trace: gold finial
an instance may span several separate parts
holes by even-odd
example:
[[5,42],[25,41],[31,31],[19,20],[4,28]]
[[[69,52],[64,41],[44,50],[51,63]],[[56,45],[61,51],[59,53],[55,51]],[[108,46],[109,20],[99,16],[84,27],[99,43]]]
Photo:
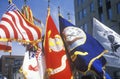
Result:
[[9,4],[13,3],[12,2],[12,0],[8,0]]

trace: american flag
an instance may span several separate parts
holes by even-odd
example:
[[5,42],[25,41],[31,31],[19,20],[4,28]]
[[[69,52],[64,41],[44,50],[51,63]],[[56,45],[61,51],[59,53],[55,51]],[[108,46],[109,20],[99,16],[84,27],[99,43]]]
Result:
[[27,20],[23,15],[13,3],[11,3],[8,8],[5,14],[4,13],[0,22],[0,41],[4,41],[13,40],[20,42],[39,42],[41,39],[41,29],[37,26]]
[[11,52],[12,50],[12,43],[10,42],[0,42],[0,50],[6,52]]

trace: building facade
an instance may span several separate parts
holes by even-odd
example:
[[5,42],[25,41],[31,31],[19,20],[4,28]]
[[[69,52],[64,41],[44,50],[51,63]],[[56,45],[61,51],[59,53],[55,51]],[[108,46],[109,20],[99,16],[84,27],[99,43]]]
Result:
[[[74,0],[74,4],[75,16],[75,22],[76,26],[82,29],[91,35],[93,34],[93,17],[94,17],[107,26],[119,34],[120,34],[120,0]],[[120,68],[112,67],[108,66],[107,65],[106,70],[110,75],[112,78],[113,79],[120,79]]]
[[81,28],[85,31],[90,34],[92,34],[93,24],[93,17],[97,18],[100,21],[107,26],[111,28],[115,31],[120,34],[120,0],[74,0],[75,16],[75,22],[77,26]]
[[[23,58],[24,58],[24,56],[10,56],[10,55],[4,55],[1,57],[1,63],[2,63],[1,70],[2,71],[2,75],[8,78],[7,79],[16,79],[15,77],[17,73],[18,76],[19,70],[23,62]],[[21,75],[21,77],[19,77],[19,79],[23,79],[23,76]],[[17,79],[18,79],[18,78]]]

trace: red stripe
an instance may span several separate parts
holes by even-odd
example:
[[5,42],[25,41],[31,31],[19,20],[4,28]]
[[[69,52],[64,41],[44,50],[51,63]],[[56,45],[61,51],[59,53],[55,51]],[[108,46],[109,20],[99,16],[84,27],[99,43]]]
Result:
[[38,37],[38,39],[41,39],[41,32],[39,27],[35,25],[34,25],[28,21],[23,18],[29,27],[33,28],[37,33]]
[[36,51],[36,58],[38,59],[39,54],[42,53],[41,48],[37,48],[39,49]]
[[10,18],[4,18],[3,16],[2,21],[7,21],[5,22],[9,23],[13,30],[14,34],[14,38],[17,39],[18,39],[18,34],[16,30],[14,25],[13,24],[9,19]]
[[[16,28],[17,28],[22,37],[23,40],[25,40],[25,39],[17,26],[16,21],[17,20],[14,16],[13,14],[7,13],[10,17],[11,16]],[[15,11],[14,10],[14,12],[15,12]],[[19,39],[19,38],[18,37],[18,39]]]
[[0,28],[3,29],[6,35],[6,38],[10,39],[8,38],[10,38],[10,34],[8,30],[5,26],[6,25],[0,24]]
[[11,46],[3,45],[0,44],[0,50],[11,50]]
[[[22,20],[22,16],[19,15],[18,12],[15,12],[18,17],[20,22],[20,26],[25,30],[30,41],[34,40],[33,36],[31,32],[27,27],[26,29],[26,25],[25,27]],[[28,24],[27,22],[26,24]]]

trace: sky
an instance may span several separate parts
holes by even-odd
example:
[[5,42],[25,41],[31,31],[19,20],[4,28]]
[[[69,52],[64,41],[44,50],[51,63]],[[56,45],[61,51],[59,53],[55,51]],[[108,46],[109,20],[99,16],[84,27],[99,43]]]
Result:
[[[74,8],[74,0],[50,0],[50,3],[51,15],[58,29],[59,32],[59,30],[58,26],[59,28],[58,15],[58,5],[60,8],[60,12],[64,18],[68,19],[68,17],[67,13],[70,13],[70,18],[72,23],[75,24]],[[48,4],[48,0],[27,0],[26,5],[30,6],[30,7],[32,11],[34,16],[38,19],[42,21],[45,26],[46,21],[47,11]],[[13,41],[12,44],[12,55],[24,55],[25,51],[25,47],[24,47],[20,44],[17,42]],[[0,0],[0,20],[2,16],[6,11],[8,6],[8,0]],[[13,3],[17,6],[20,11],[21,9],[24,4],[24,0],[12,0]],[[3,55],[9,55],[9,53],[8,52],[4,52],[0,51],[0,56]]]

